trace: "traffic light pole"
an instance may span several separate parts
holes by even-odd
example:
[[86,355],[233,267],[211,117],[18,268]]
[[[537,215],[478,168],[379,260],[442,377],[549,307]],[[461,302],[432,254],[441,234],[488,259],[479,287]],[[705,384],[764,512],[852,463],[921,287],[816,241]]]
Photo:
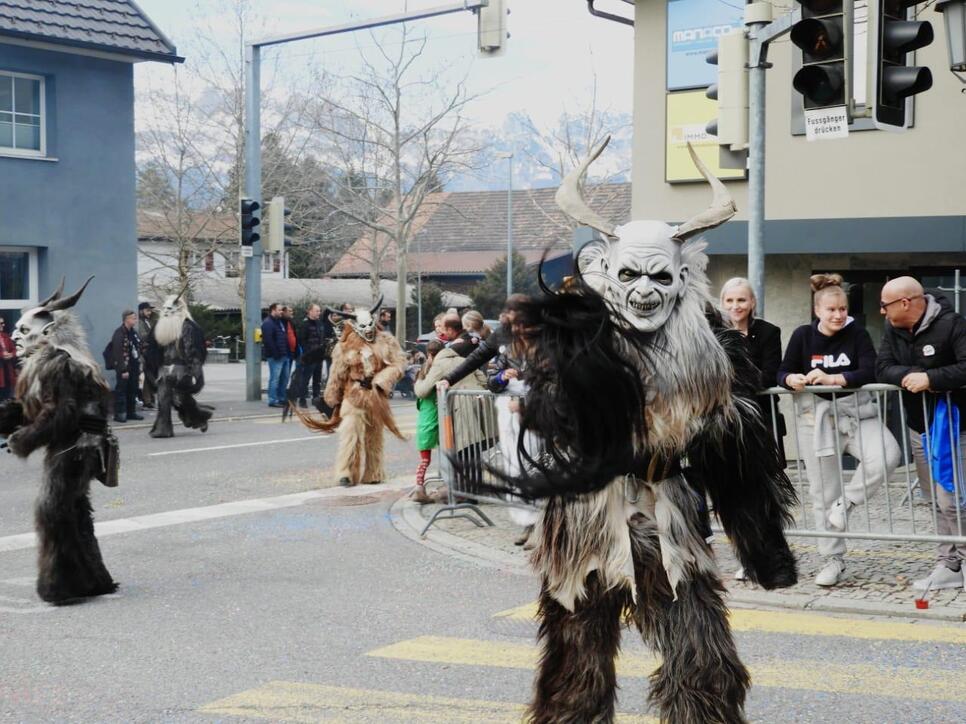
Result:
[[[245,44],[245,125],[244,129],[245,188],[242,195],[262,206],[261,193],[260,100],[260,54],[263,47],[374,28],[465,11],[475,12],[489,6],[489,0],[463,0],[459,2],[336,26],[331,26],[271,37]],[[261,399],[261,360],[255,340],[255,331],[261,325],[261,274],[263,246],[260,240],[252,243],[252,255],[245,257],[246,380],[246,400],[255,401]],[[406,305],[406,300],[401,298],[397,303]]]
[[[261,207],[260,100],[260,60],[261,48],[257,45],[247,45],[245,51],[246,88],[245,105],[245,195]],[[263,244],[259,239],[251,245],[252,255],[245,257],[245,327],[246,401],[258,401],[261,397],[261,354],[254,335],[261,324],[261,275]]]
[[765,307],[764,279],[765,144],[766,117],[765,108],[766,70],[771,67],[767,60],[768,43],[791,31],[792,26],[801,18],[800,6],[771,22],[771,6],[766,3],[754,3],[746,7],[746,24],[749,29],[749,134],[748,162],[749,166],[748,195],[748,278],[757,299],[756,315],[763,316]]

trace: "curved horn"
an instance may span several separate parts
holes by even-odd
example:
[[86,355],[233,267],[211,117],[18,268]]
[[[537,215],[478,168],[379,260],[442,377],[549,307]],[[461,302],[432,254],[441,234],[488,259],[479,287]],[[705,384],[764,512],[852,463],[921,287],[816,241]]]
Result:
[[66,277],[62,275],[59,285],[52,294],[42,301],[36,306],[40,307],[44,307],[51,302],[59,298],[63,291],[65,284]]
[[46,310],[51,312],[60,310],[64,310],[73,307],[79,299],[90,282],[95,278],[92,274],[77,291],[67,297],[57,299],[53,301],[46,306]]
[[327,316],[335,315],[343,318],[347,318],[356,319],[355,313],[346,312],[334,309],[330,307],[326,306],[325,310]]
[[597,148],[593,149],[586,158],[566,175],[555,195],[555,200],[558,206],[565,214],[581,224],[593,228],[609,237],[615,237],[615,225],[600,216],[588,206],[582,195],[580,185],[581,179],[589,166],[602,152],[612,138],[608,135]]
[[189,288],[189,282],[186,282],[182,289],[175,298],[173,302],[177,303]]
[[384,294],[379,297],[374,306],[370,310],[370,314],[374,316],[379,309],[382,305],[384,298]]
[[690,219],[678,227],[673,237],[677,242],[682,242],[695,235],[704,231],[712,229],[726,222],[736,213],[737,209],[731,196],[724,184],[710,172],[700,159],[689,142],[688,149],[694,164],[713,189],[713,198],[710,207]]

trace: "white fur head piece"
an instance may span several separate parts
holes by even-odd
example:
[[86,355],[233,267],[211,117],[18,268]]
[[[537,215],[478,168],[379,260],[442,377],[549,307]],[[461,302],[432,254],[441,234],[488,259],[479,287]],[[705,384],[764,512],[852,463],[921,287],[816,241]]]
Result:
[[19,358],[29,357],[45,346],[50,345],[58,347],[75,345],[77,336],[82,333],[69,311],[77,302],[92,279],[92,274],[77,291],[66,297],[62,297],[65,281],[64,277],[55,291],[47,298],[35,307],[26,310],[16,323],[11,337],[16,347],[16,353]]
[[688,143],[688,148],[695,166],[712,187],[714,194],[711,206],[679,226],[673,227],[662,221],[637,220],[617,227],[601,217],[585,203],[580,188],[580,182],[591,162],[597,158],[610,140],[609,136],[565,178],[555,197],[558,205],[571,218],[602,233],[604,238],[585,245],[578,254],[577,265],[586,283],[612,304],[630,326],[642,332],[654,332],[665,324],[688,287],[688,278],[692,271],[682,260],[680,245],[689,238],[724,223],[736,213],[736,206],[722,182],[712,175]]

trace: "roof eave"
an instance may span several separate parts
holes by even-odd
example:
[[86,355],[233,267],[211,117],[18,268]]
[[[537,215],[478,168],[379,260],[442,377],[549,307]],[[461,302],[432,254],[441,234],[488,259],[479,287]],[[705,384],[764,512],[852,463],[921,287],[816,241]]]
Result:
[[176,50],[170,54],[139,50],[86,42],[57,38],[46,35],[8,30],[3,30],[0,34],[0,39],[7,37],[16,39],[32,41],[46,45],[61,46],[99,52],[115,56],[120,60],[143,60],[164,62],[172,64],[185,62],[185,58],[176,54]]

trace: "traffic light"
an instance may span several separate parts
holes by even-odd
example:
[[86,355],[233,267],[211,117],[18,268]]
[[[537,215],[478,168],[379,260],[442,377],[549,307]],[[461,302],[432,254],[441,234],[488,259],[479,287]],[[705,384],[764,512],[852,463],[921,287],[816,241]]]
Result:
[[255,230],[260,224],[260,220],[257,214],[260,207],[258,203],[248,198],[239,198],[240,242],[242,246],[251,246],[256,242],[260,240],[260,234]]
[[932,26],[928,21],[907,20],[909,9],[918,3],[914,0],[872,0],[870,7],[870,43],[875,43],[876,54],[873,63],[873,119],[877,128],[888,130],[901,130],[908,127],[910,118],[908,98],[932,87],[932,75],[928,68],[908,65],[908,53],[931,44],[934,38]]
[[292,243],[288,235],[295,230],[293,225],[286,223],[286,219],[291,213],[289,209],[285,208],[285,202],[284,197],[276,196],[269,202],[267,219],[268,223],[268,240],[264,250],[268,252],[284,252]]
[[792,43],[802,50],[802,66],[793,78],[793,86],[803,97],[803,105],[806,110],[845,106],[848,112],[851,99],[851,52],[853,34],[852,21],[852,0],[797,0],[801,3],[802,19],[791,28],[790,36]]
[[507,17],[510,11],[506,6],[506,0],[489,0],[488,5],[481,7],[477,10],[478,30],[478,45],[481,55],[491,56],[500,55],[505,50],[506,41],[509,37],[507,30]]
[[717,102],[718,116],[706,124],[706,133],[717,137],[719,145],[729,147],[729,151],[740,151],[748,148],[748,41],[744,33],[739,30],[718,38],[718,50],[710,52],[706,58],[707,63],[718,66],[718,81],[707,88],[705,96]]

